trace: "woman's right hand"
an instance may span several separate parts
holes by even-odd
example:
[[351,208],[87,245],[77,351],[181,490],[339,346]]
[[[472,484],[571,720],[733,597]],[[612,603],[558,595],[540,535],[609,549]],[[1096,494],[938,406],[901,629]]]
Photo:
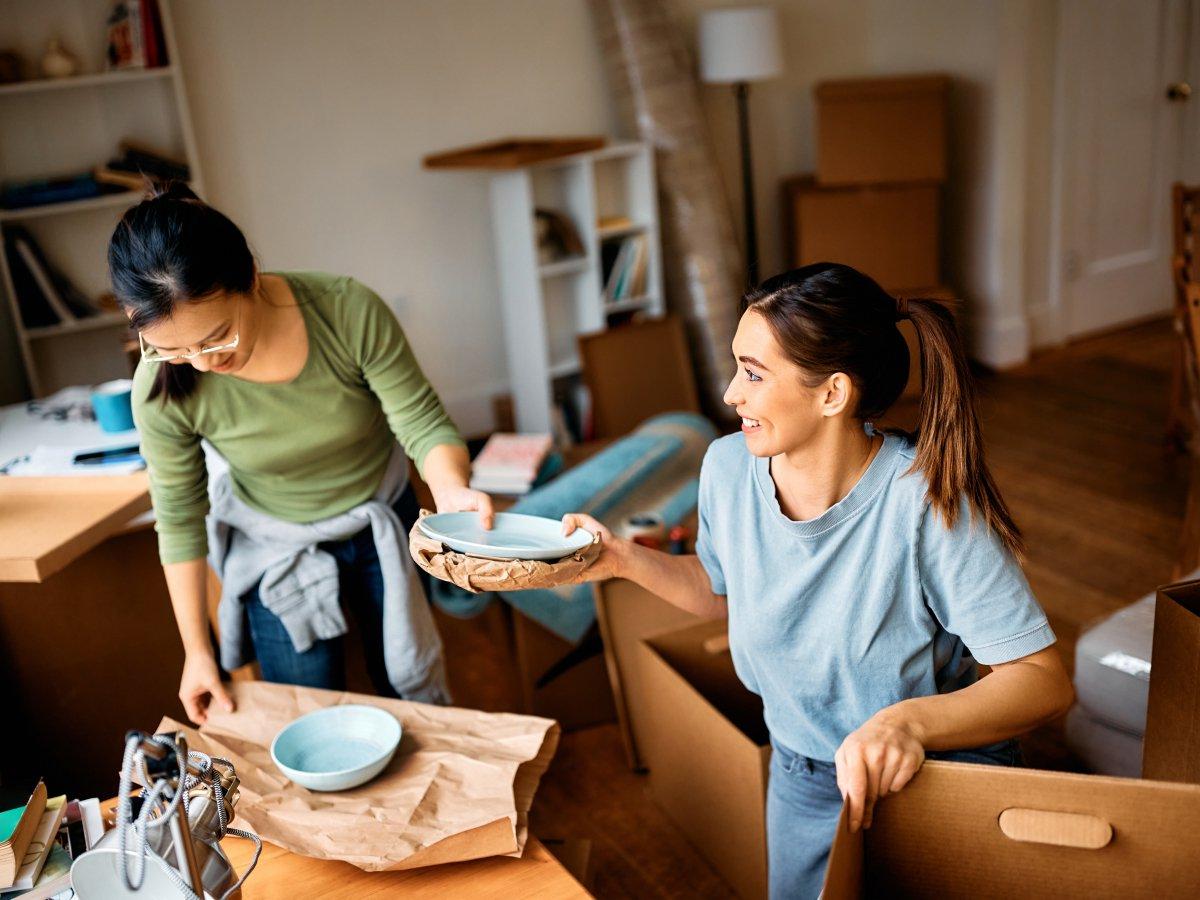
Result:
[[222,681],[213,654],[188,654],[185,660],[178,696],[182,702],[188,717],[194,724],[201,725],[207,721],[207,710],[213,702],[221,709],[228,712],[234,711],[234,704]]
[[577,528],[582,528],[591,533],[600,535],[602,548],[599,557],[581,574],[580,582],[600,581],[616,577],[622,577],[622,564],[631,542],[615,537],[610,530],[593,517],[585,514],[566,514],[562,520],[564,536],[569,535]]

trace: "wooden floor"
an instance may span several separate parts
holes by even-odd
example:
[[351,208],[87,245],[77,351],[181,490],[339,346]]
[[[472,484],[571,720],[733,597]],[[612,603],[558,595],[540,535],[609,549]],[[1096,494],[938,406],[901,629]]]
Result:
[[[1069,665],[1080,628],[1134,600],[1171,578],[1188,478],[1185,461],[1164,451],[1163,439],[1170,368],[1175,346],[1165,320],[1048,353],[1021,370],[980,378],[988,461],[1028,541],[1027,575],[1049,616]],[[644,778],[627,769],[616,726],[608,724],[567,734],[536,798],[531,824],[539,837],[587,837],[593,842],[594,892],[601,897],[727,897],[729,890],[651,802]],[[517,709],[517,692],[501,617],[492,615],[466,622],[441,619],[457,701],[489,709]],[[1078,768],[1053,725],[1030,736],[1024,742],[1028,763],[1043,768]]]

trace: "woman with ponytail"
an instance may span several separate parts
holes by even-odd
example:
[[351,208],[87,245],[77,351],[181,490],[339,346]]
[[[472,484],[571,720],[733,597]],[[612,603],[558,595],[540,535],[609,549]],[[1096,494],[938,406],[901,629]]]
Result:
[[[447,703],[440,642],[419,578],[403,544],[417,505],[407,482],[407,453],[430,486],[439,511],[477,510],[490,528],[492,501],[468,486],[469,462],[465,445],[424,375],[393,313],[374,292],[352,278],[313,272],[260,272],[242,233],[232,221],[177,182],[126,211],[111,237],[108,254],[113,291],[139,337],[142,355],[134,377],[133,408],[148,469],[162,565],[185,652],[179,695],[189,719],[203,724],[211,704],[232,709],[213,650],[206,611],[206,557],[222,580],[220,656],[226,670],[256,658],[265,680],[332,689],[345,688],[343,637],[349,612],[357,622],[371,683],[380,694]],[[209,460],[228,470],[210,483]]]
[[[894,299],[869,278],[844,265],[819,263],[779,275],[749,292],[732,348],[737,370],[724,397],[741,418],[741,432],[716,440],[707,451],[701,474],[697,556],[669,556],[616,538],[587,515],[566,516],[563,530],[585,527],[601,532],[605,550],[587,578],[623,577],[700,616],[728,617],[730,649],[739,678],[761,697],[773,747],[767,813],[770,893],[774,898],[816,898],[843,802],[852,828],[870,827],[875,803],[906,786],[927,757],[1014,766],[1020,757],[1014,737],[1059,716],[1074,696],[1049,626],[1020,569],[1021,537],[986,465],[970,371],[951,315],[936,301]],[[902,394],[909,369],[909,352],[896,324],[911,319],[921,343],[923,389],[917,434],[882,433],[873,426]],[[992,673],[979,680],[975,664],[990,665]]]

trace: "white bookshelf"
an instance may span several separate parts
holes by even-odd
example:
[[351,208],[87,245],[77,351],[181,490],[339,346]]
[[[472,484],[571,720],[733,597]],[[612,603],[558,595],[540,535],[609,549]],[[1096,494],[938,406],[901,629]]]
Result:
[[[605,330],[612,316],[638,311],[654,317],[664,314],[661,250],[652,148],[646,144],[631,141],[491,175],[491,201],[495,247],[500,274],[506,349],[517,429],[521,431],[553,432],[554,381],[580,373],[576,342],[579,335]],[[639,296],[607,302],[602,281],[601,247],[607,240],[618,241],[637,233],[647,236],[646,291]],[[540,265],[536,241],[534,209],[549,208],[570,217],[586,249],[582,256]],[[600,218],[622,216],[632,223],[627,227],[599,229]]]
[[[18,51],[31,69],[36,69],[49,39],[58,38],[79,59],[81,72],[69,78],[28,80],[0,86],[0,180],[11,181],[58,176],[89,170],[117,155],[120,141],[127,138],[188,162],[193,187],[200,193],[203,187],[168,0],[158,0],[169,65],[154,68],[104,71],[105,21],[112,5],[106,0],[0,0],[0,46]],[[43,396],[70,384],[92,384],[129,374],[127,359],[120,342],[127,322],[121,313],[101,313],[75,322],[27,329],[22,320],[5,253],[0,252],[0,395],[23,380],[32,396]],[[94,299],[109,290],[106,253],[108,238],[123,212],[141,198],[138,192],[124,192],[24,209],[0,209],[0,231],[18,224],[30,232],[51,263]]]

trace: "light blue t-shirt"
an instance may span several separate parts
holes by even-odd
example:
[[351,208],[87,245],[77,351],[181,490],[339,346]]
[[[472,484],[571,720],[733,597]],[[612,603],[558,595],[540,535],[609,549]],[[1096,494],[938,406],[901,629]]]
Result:
[[774,738],[794,752],[829,762],[845,737],[881,709],[908,698],[935,695],[964,687],[976,680],[975,661],[999,665],[1051,646],[1056,639],[1014,556],[964,502],[952,530],[927,500],[924,476],[911,470],[916,450],[908,439],[889,434],[858,483],[844,498],[815,519],[797,522],[781,513],[767,459],[751,455],[740,432],[718,439],[708,448],[701,471],[697,552],[716,594],[728,597],[730,647],[738,677],[763,699],[767,726]]

